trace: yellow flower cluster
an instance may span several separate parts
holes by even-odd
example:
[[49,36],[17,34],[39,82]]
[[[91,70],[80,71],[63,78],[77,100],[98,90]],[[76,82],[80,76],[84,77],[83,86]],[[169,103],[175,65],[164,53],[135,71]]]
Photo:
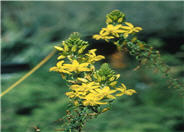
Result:
[[143,29],[140,27],[134,27],[134,25],[128,22],[125,22],[126,25],[118,24],[116,25],[108,24],[106,28],[102,28],[100,32],[98,33],[100,34],[93,35],[93,38],[97,40],[102,39],[106,40],[106,41],[110,39],[119,38],[120,36],[124,36],[122,37],[127,38],[129,34],[133,34],[133,33],[141,31]]
[[[89,50],[89,52],[85,54],[83,55],[85,56],[78,56],[78,59],[85,61],[86,62],[79,63],[77,59],[72,59],[77,57],[75,56],[72,57],[71,55],[63,56],[65,55],[61,55],[56,59],[61,60],[57,62],[56,66],[50,68],[50,71],[54,71],[59,72],[63,74],[65,73],[67,74],[71,74],[73,72],[78,73],[87,71],[91,71],[93,68],[93,66],[91,64],[97,61],[99,61],[103,59],[105,59],[105,57],[101,55],[96,55],[96,53],[95,53],[97,49],[91,49],[93,50]],[[66,61],[60,59],[64,59],[67,58],[71,61],[71,64],[62,64]],[[57,49],[59,51],[65,51],[62,47],[56,46],[55,45],[55,49]],[[81,48],[79,51],[81,52]]]
[[122,38],[126,39],[130,34],[133,34],[142,30],[142,28],[140,27],[134,27],[134,25],[133,24],[129,22],[125,22],[125,14],[119,11],[119,10],[115,10],[111,12],[112,13],[107,14],[106,18],[106,22],[107,26],[106,27],[101,29],[99,33],[100,34],[97,34],[93,35],[93,38],[97,40],[102,39],[106,40],[106,41],[117,38]]
[[[88,62],[85,63],[81,63],[81,64],[76,60],[71,60],[72,63],[70,64],[62,64],[65,62],[62,60],[57,62],[56,66],[50,68],[50,71],[55,71],[57,72],[71,74],[73,72],[80,73],[78,72],[91,71],[91,68],[87,66],[91,65],[90,64],[92,62],[97,61],[98,61],[105,58],[104,56],[94,56],[94,58],[90,58],[89,56],[88,61]],[[89,62],[90,62],[90,63],[87,63]]]
[[[71,92],[67,92],[66,95],[71,98],[75,98],[75,101],[80,101],[78,100],[79,98],[82,102],[84,106],[89,106],[87,105],[94,106],[100,104],[108,104],[110,98],[111,101],[112,100],[116,99],[116,96],[121,96],[125,94],[128,95],[133,95],[131,94],[136,93],[136,91],[132,89],[127,90],[125,85],[122,82],[122,87],[119,87],[112,90],[109,86],[104,86],[102,87],[99,83],[95,82],[90,82],[86,83],[82,83],[81,85],[71,85],[70,88],[72,90]],[[79,104],[79,103],[80,102],[76,103]]]
[[[95,68],[94,63],[103,59],[105,59],[105,57],[101,55],[96,55],[96,49],[92,49],[87,52],[88,53],[83,53],[83,51],[87,48],[88,44],[84,41],[80,40],[80,39],[76,33],[70,37],[70,38],[65,41],[62,42],[62,46],[55,46],[55,47],[59,52],[58,62],[57,62],[56,66],[50,68],[50,72],[51,71],[59,72],[62,76],[70,85],[70,91],[65,94],[71,99],[74,104],[74,105],[91,106],[101,105],[108,104],[115,99],[116,99],[117,96],[121,96],[125,94],[128,95],[132,95],[136,91],[132,89],[127,90],[125,85],[123,83],[121,87],[116,87],[117,83],[116,79],[117,80],[120,76],[119,74],[116,75],[108,66],[107,64],[102,65],[100,69],[99,70],[95,70]],[[110,32],[114,34],[114,35],[118,35],[115,33],[119,30],[118,28],[115,32],[111,26],[112,32],[109,28],[108,30],[104,29],[103,33],[108,32]]]

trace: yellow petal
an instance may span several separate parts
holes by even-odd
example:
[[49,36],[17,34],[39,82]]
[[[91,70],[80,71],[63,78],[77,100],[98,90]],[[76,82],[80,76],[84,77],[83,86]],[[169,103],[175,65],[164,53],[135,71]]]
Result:
[[111,99],[115,99],[117,98],[112,95],[107,95],[107,98]]
[[51,71],[58,71],[58,68],[56,67],[52,67],[48,70]]
[[88,63],[82,63],[81,62],[80,67],[86,67],[90,64]]
[[88,82],[88,80],[84,78],[78,78],[76,79],[82,82],[86,82],[84,83]]
[[141,31],[143,29],[141,27],[137,27],[134,29]]
[[117,33],[124,33],[128,31],[125,30],[116,30]]
[[106,104],[107,104],[107,102],[96,102],[96,104],[103,104],[101,105]]
[[128,22],[125,22],[125,24],[132,28],[134,28],[134,25]]
[[63,48],[62,48],[58,46],[54,46],[54,47],[56,50],[63,51]]
[[127,26],[122,26],[120,27],[126,30],[130,30],[131,28]]
[[109,77],[109,81],[114,81],[115,77],[114,76],[110,78]]
[[117,94],[115,95],[117,96],[121,96],[125,93],[119,93]]
[[115,29],[118,29],[123,25],[119,24],[115,26]]
[[126,86],[122,83],[121,82],[122,88],[126,89]]
[[64,62],[65,61],[60,61],[55,65],[60,68]]
[[117,84],[117,81],[115,81],[109,84],[109,85],[113,87],[114,86]]
[[117,74],[116,77],[117,80],[120,76],[120,74]]
[[106,30],[106,28],[102,28],[102,29],[99,33],[99,34],[104,36],[109,34]]
[[79,64],[77,60],[73,60],[72,63],[74,66],[78,66]]
[[111,36],[107,36],[102,39],[113,39],[115,37]]
[[60,55],[57,59],[57,60],[64,59],[66,57],[62,55]]
[[108,23],[107,28],[113,28],[115,27],[111,24],[109,24]]
[[109,108],[105,108],[102,110],[102,114],[103,113],[109,110]]
[[82,68],[78,69],[80,72],[83,71],[92,71],[88,68]]
[[93,49],[89,50],[89,54],[90,53],[93,55],[97,55],[95,53],[97,49]]
[[128,89],[130,90],[126,90],[125,93],[127,95],[131,95],[135,93],[136,93],[136,91],[132,89]]

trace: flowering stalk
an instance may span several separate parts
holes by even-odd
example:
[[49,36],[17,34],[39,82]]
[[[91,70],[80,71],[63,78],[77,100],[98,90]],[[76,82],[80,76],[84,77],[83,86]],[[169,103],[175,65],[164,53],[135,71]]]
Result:
[[118,97],[124,95],[131,95],[137,91],[131,89],[127,89],[125,85],[122,82],[121,86],[117,86],[118,81],[117,81],[121,74],[116,74],[108,65],[107,63],[101,65],[100,69],[96,69],[94,64],[98,61],[106,58],[101,55],[96,55],[96,49],[92,49],[87,52],[83,52],[88,48],[88,42],[81,40],[78,33],[72,33],[68,39],[62,42],[61,46],[54,46],[59,52],[58,61],[56,66],[50,68],[50,71],[54,71],[60,73],[63,79],[68,83],[69,91],[65,93],[68,97],[70,101],[70,107],[67,111],[67,115],[63,118],[64,122],[63,127],[63,131],[67,132],[71,132],[76,130],[80,132],[87,121],[92,118],[96,117],[100,114],[110,109],[111,103]]
[[168,80],[170,83],[170,87],[178,88],[178,90],[182,91],[183,94],[184,86],[177,81],[179,80],[174,79],[169,71],[169,68],[161,59],[159,51],[154,50],[153,47],[152,47],[148,45],[144,42],[137,39],[136,33],[137,33],[143,29],[140,27],[135,27],[132,23],[128,22],[125,21],[125,14],[119,11],[120,10],[115,10],[106,15],[106,22],[107,26],[104,28],[102,28],[98,34],[93,35],[93,38],[97,40],[102,39],[108,42],[112,43],[116,45],[118,50],[122,51],[126,51],[131,55],[135,56],[136,58],[140,63],[140,64],[136,69],[140,68],[141,65],[148,65],[152,68],[156,69],[156,70],[161,72]]

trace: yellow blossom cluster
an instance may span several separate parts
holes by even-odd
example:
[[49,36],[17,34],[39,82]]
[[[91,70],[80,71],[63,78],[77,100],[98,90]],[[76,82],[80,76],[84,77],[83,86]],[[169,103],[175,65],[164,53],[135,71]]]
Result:
[[[101,55],[96,55],[95,53],[96,49],[93,49],[88,52],[90,53],[84,54],[86,55],[81,58],[83,59],[87,59],[87,61],[82,63],[80,63],[76,60],[78,59],[72,60],[69,55],[69,59],[71,62],[71,64],[63,64],[64,62],[64,60],[61,60],[57,62],[56,66],[50,68],[50,71],[54,71],[62,73],[71,74],[73,72],[78,73],[87,71],[91,71],[93,67],[92,66],[90,67],[88,66],[94,62],[98,61],[102,59],[105,59],[105,57]],[[60,55],[60,56],[57,58],[62,59],[60,58],[59,57],[62,56],[64,55]]]
[[[115,100],[117,96],[121,96],[125,94],[127,95],[131,95],[136,92],[132,89],[127,90],[125,85],[122,82],[122,85],[118,87],[116,86],[117,84],[117,80],[120,76],[119,74],[115,74],[110,68],[107,64],[102,65],[100,69],[98,70],[95,69],[94,63],[103,59],[105,59],[105,57],[101,55],[96,55],[96,49],[92,49],[85,53],[84,52],[88,45],[88,43],[84,41],[82,41],[77,33],[73,33],[67,40],[62,42],[62,46],[55,46],[55,47],[59,52],[58,62],[57,62],[56,66],[50,68],[50,72],[51,71],[59,72],[62,76],[69,84],[70,91],[65,94],[70,98],[74,105],[79,106],[77,105],[88,106],[95,106],[108,104],[114,100]],[[104,29],[103,33],[107,32],[111,32],[110,30],[106,30]],[[115,35],[117,35],[116,32],[111,31]]]
[[125,22],[125,15],[121,12],[119,10],[115,10],[113,11],[105,17],[107,18],[106,21],[107,26],[106,27],[101,29],[99,33],[100,34],[97,34],[93,35],[93,38],[97,40],[102,39],[106,40],[106,41],[117,38],[123,37],[125,39],[131,34],[133,34],[142,30],[142,28],[140,27],[135,27],[132,23],[128,22]]
[[118,38],[121,36],[124,36],[122,37],[127,38],[129,34],[132,34],[140,31],[143,29],[140,27],[134,27],[134,25],[129,22],[125,22],[126,25],[118,24],[116,25],[108,24],[106,28],[102,28],[100,32],[98,33],[100,34],[97,34],[93,35],[93,38],[97,40],[102,39],[107,40],[111,39]]
[[132,95],[136,91],[132,89],[127,90],[124,84],[122,82],[122,87],[115,88],[113,89],[109,87],[111,86],[101,86],[100,83],[99,83],[92,81],[93,82],[82,83],[81,85],[75,84],[76,85],[71,85],[70,88],[72,91],[66,93],[66,95],[70,98],[71,98],[75,99],[75,103],[76,101],[78,105],[80,101],[85,106],[89,106],[87,105],[93,106],[101,104],[108,104],[108,102],[113,100],[116,99],[116,96],[121,96],[125,94],[128,95]]

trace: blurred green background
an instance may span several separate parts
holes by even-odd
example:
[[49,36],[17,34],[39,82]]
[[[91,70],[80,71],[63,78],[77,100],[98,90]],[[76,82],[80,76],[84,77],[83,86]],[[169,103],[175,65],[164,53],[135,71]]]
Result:
[[[28,69],[32,68],[50,52],[55,44],[60,42],[68,37],[71,32],[80,32],[83,39],[88,40],[92,42],[89,38],[92,34],[97,33],[101,27],[105,26],[105,15],[114,9],[118,9],[124,12],[128,21],[137,26],[143,27],[143,31],[139,34],[139,38],[145,41],[160,51],[164,61],[170,66],[174,77],[178,78],[182,82],[184,82],[184,23],[184,2],[106,2],[69,2],[54,1],[50,2],[2,2],[1,13],[2,17],[1,22],[1,57],[2,69],[1,82],[3,91],[25,74],[28,70],[20,71],[15,67],[10,67],[16,64],[26,64]],[[145,67],[136,71],[132,71],[138,64],[132,56],[124,55],[121,63],[125,66],[121,68],[114,68],[121,76],[120,80],[125,83],[128,88],[132,88],[136,90],[138,94],[131,96],[124,96],[118,99],[113,105],[111,110],[101,115],[96,119],[90,120],[83,130],[85,132],[180,132],[184,131],[184,107],[182,95],[174,88],[169,88],[168,80],[158,73],[156,73],[150,69]],[[30,132],[34,131],[33,126],[39,126],[42,132],[51,132],[60,127],[61,122],[56,121],[64,115],[68,101],[64,93],[68,90],[66,83],[61,79],[60,75],[56,73],[48,72],[48,69],[56,63],[56,54],[52,59],[22,83],[6,95],[2,97],[2,132]],[[93,41],[91,47],[104,51],[103,53],[107,58],[106,62],[112,62],[111,57],[113,53],[106,46]]]

